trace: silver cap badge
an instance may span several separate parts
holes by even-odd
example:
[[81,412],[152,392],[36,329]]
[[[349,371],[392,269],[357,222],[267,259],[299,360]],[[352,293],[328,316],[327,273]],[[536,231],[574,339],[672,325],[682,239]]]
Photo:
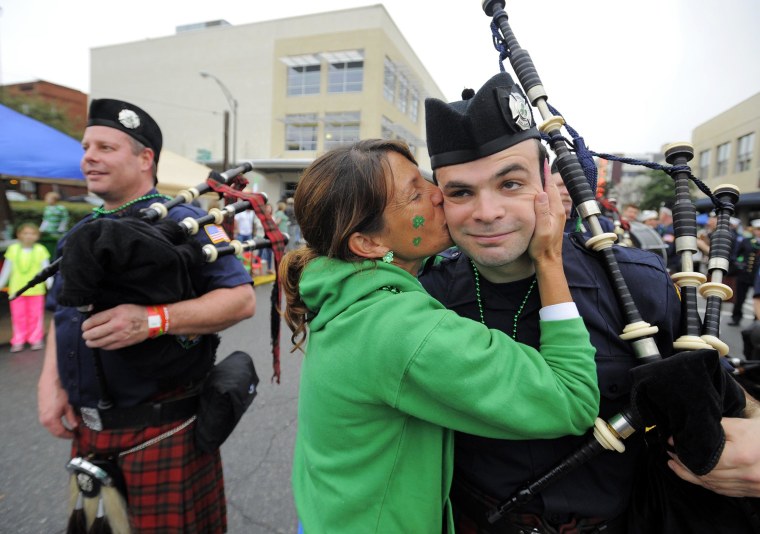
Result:
[[532,127],[533,124],[531,111],[525,98],[518,92],[513,91],[510,94],[509,104],[513,119],[519,128],[526,130]]
[[124,109],[120,111],[118,118],[119,122],[125,127],[130,129],[134,129],[140,126],[140,119],[138,115],[132,110],[128,109]]

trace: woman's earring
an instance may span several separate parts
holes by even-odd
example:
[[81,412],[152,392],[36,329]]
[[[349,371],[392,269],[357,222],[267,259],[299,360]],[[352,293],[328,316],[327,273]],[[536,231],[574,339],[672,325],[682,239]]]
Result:
[[394,254],[392,250],[388,250],[382,258],[382,261],[389,264],[391,263],[394,257]]

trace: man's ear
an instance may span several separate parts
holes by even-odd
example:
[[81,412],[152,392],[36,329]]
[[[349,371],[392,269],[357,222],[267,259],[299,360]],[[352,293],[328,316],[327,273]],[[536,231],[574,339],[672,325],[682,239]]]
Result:
[[155,152],[151,148],[145,147],[140,155],[141,161],[141,167],[148,169],[152,169],[153,164],[155,156]]
[[380,259],[389,249],[388,247],[383,245],[377,241],[374,238],[360,232],[355,232],[349,236],[348,243],[348,247],[351,252],[357,256],[370,259]]

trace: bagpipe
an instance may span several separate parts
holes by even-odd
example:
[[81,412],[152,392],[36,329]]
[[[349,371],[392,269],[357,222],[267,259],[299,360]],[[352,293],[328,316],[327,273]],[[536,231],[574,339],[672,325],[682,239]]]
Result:
[[[157,202],[129,217],[116,219],[93,218],[79,225],[66,236],[59,257],[36,275],[20,290],[9,296],[11,300],[60,271],[64,278],[59,303],[97,311],[125,303],[137,303],[174,302],[190,297],[187,270],[229,255],[239,256],[248,251],[271,247],[276,267],[281,261],[288,238],[264,211],[267,200],[266,194],[243,191],[248,182],[242,175],[252,169],[252,165],[247,162],[220,173],[212,171],[205,182],[180,192],[173,198],[163,203]],[[243,242],[226,239],[222,243],[202,245],[194,237],[205,225],[227,226],[227,233],[231,233],[232,226],[229,222],[235,214],[252,209],[264,228],[265,238],[254,238]],[[226,204],[224,208],[213,208],[200,217],[188,217],[178,222],[166,217],[172,209],[183,204],[189,204],[202,195],[210,192],[217,193]],[[270,326],[273,357],[273,380],[280,381],[279,353],[280,299],[281,284],[277,276],[272,292],[272,306]]]
[[[531,105],[538,110],[544,122],[538,128],[556,156],[556,165],[572,199],[575,209],[592,235],[584,245],[597,253],[604,265],[626,323],[619,337],[629,342],[638,364],[631,370],[633,384],[629,406],[607,420],[597,419],[592,434],[582,446],[536,480],[528,482],[515,493],[492,508],[487,518],[491,524],[528,502],[549,486],[604,451],[624,451],[626,438],[654,426],[664,448],[659,467],[661,476],[666,476],[664,442],[670,436],[674,437],[675,451],[683,463],[698,476],[708,473],[718,461],[725,439],[720,422],[722,416],[741,416],[745,403],[744,392],[721,366],[720,358],[728,354],[728,346],[719,339],[721,304],[732,297],[732,290],[722,282],[728,271],[732,242],[729,221],[739,197],[739,190],[733,185],[721,185],[713,192],[691,173],[688,163],[695,153],[688,143],[673,143],[664,150],[669,167],[659,166],[675,181],[675,204],[673,210],[676,252],[679,256],[681,271],[671,276],[681,295],[681,334],[673,343],[673,355],[663,358],[654,339],[658,329],[642,318],[619,266],[613,248],[618,235],[605,232],[599,222],[601,211],[595,195],[593,160],[581,136],[575,136],[572,144],[562,135],[565,119],[552,107],[529,53],[521,48],[510,26],[504,0],[482,0],[482,8],[492,20],[491,27],[495,47],[500,53],[500,67],[504,70],[503,59],[508,59]],[[668,502],[669,510],[653,509],[663,504],[648,502],[643,515],[657,515],[674,529],[666,532],[679,532],[675,525],[693,512],[690,508],[700,502],[719,503],[732,510],[737,507],[747,514],[740,500],[720,496],[677,479],[659,485],[661,501],[676,495],[682,500],[675,504]],[[697,236],[696,209],[690,197],[689,182],[694,182],[713,202],[717,216],[717,227],[712,237],[707,277],[694,270]],[[699,317],[697,292],[706,300],[704,320]],[[698,513],[685,521],[697,521]],[[713,508],[714,517],[723,517]],[[673,384],[689,384],[678,388]]]

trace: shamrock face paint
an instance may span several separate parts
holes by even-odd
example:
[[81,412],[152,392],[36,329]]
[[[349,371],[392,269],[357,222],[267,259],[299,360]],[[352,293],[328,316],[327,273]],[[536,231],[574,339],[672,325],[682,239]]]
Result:
[[[413,228],[417,229],[423,226],[425,222],[424,216],[417,215],[413,218],[412,222]],[[419,246],[422,238],[418,236],[414,238],[412,242],[415,247]]]

